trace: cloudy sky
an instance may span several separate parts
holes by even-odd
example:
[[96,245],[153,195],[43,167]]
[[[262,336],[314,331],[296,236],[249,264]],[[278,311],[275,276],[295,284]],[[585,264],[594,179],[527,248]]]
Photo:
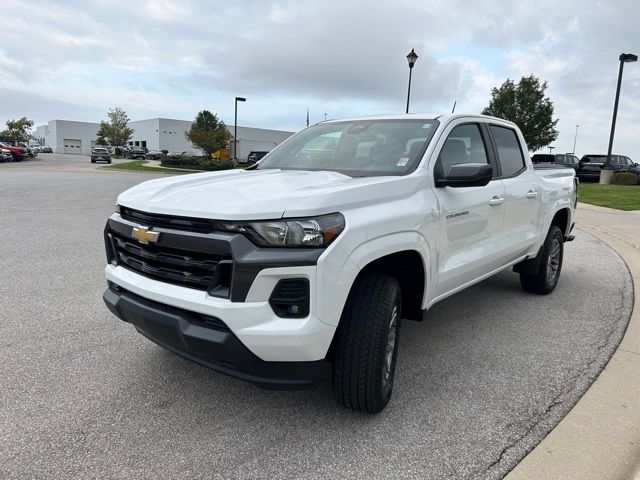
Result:
[[[562,2],[542,0],[531,1],[403,0],[386,1],[359,0],[287,1],[247,0],[198,2],[194,0],[151,1],[89,0],[63,2],[4,0],[0,47],[0,126],[8,119],[27,115],[38,125],[55,118],[99,122],[110,106],[124,107],[132,120],[156,117],[191,119],[204,107],[217,113],[229,124],[233,123],[233,96],[248,97],[239,109],[239,124],[296,131],[304,127],[308,106],[312,123],[327,118],[404,111],[408,70],[405,56],[413,47],[420,57],[413,72],[411,111],[418,112],[447,112],[457,100],[456,112],[479,112],[487,104],[492,86],[532,73],[549,82],[548,93],[555,105],[560,133],[555,152],[572,151],[576,123],[580,125],[576,153],[606,151],[615,91],[620,52],[640,53],[640,0]],[[640,63],[626,64],[614,151],[640,159]]]

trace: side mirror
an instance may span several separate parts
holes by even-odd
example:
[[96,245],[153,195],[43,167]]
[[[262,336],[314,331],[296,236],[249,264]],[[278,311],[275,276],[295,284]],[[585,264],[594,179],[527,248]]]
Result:
[[466,164],[459,164],[451,166],[449,170],[444,178],[436,178],[436,187],[441,188],[449,186],[454,188],[467,187],[478,187],[487,185],[491,180],[493,176],[493,168],[491,165],[478,163],[470,163]]

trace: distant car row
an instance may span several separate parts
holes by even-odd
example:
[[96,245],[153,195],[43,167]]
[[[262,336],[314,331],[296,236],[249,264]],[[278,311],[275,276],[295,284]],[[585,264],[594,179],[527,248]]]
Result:
[[37,145],[35,146],[30,147],[34,152],[39,153],[53,153],[53,148],[50,146]]
[[534,164],[541,163],[548,163],[561,165],[567,167],[574,168],[577,176],[581,182],[598,182],[600,178],[600,174],[603,169],[618,172],[629,172],[637,175],[637,183],[640,184],[640,165],[626,156],[620,155],[611,155],[611,161],[609,164],[606,154],[589,154],[585,155],[580,159],[576,156],[572,154],[536,154],[531,157]]
[[7,161],[20,161],[28,157],[32,157],[38,154],[37,152],[33,152],[29,147],[22,144],[15,145],[7,142],[0,142],[0,161],[6,162]]
[[[121,155],[126,158],[135,159],[150,159],[157,160],[165,156],[161,151],[155,150],[151,150],[147,151],[146,149],[139,147],[115,147],[114,149],[117,155]],[[111,164],[111,154],[110,147],[96,147],[92,149],[91,156],[91,163],[94,163],[98,161],[104,161]]]

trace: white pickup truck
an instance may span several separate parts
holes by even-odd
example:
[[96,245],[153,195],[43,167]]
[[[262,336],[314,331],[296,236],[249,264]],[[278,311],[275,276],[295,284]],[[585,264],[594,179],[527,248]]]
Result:
[[345,407],[372,413],[381,411],[389,401],[393,386],[401,319],[420,320],[433,304],[502,270],[513,267],[526,291],[547,294],[554,290],[561,272],[564,241],[571,240],[577,191],[573,168],[533,168],[521,131],[511,122],[479,115],[408,115],[366,117],[322,122],[297,133],[250,168],[149,180],[122,193],[105,229],[108,286],[103,298],[112,312],[154,342],[197,363],[268,388],[306,389],[318,385],[322,364],[331,364],[334,398]]

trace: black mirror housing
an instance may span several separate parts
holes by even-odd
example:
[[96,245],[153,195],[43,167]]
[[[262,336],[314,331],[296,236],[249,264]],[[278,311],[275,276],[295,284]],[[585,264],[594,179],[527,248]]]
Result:
[[468,163],[466,164],[459,164],[451,166],[447,174],[444,178],[436,178],[436,187],[441,188],[449,186],[453,188],[470,187],[478,187],[487,185],[493,177],[493,168],[490,164],[474,163]]

